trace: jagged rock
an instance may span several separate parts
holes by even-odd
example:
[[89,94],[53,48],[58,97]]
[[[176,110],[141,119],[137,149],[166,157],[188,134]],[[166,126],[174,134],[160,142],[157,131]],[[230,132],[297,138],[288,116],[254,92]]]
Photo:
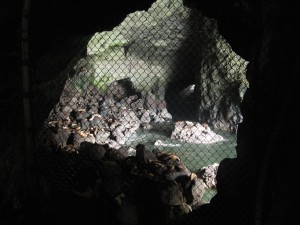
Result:
[[122,152],[124,151],[124,153],[121,153],[125,155],[123,156],[128,155],[125,157],[131,156],[135,156],[136,154],[136,150],[134,148],[126,146],[124,146],[120,148],[119,151]]
[[122,120],[122,122],[126,128],[138,129],[140,124],[140,121],[136,115],[134,111],[126,110],[125,110],[121,112],[119,116],[120,120]]
[[76,119],[80,121],[87,118],[86,110],[85,109],[81,109],[81,110],[76,111]]
[[158,113],[158,117],[160,117],[168,121],[172,120],[172,115],[168,112],[166,108],[162,108],[164,109],[160,109]]
[[141,125],[140,125],[143,130],[150,130],[154,127],[148,123],[141,123]]
[[214,163],[214,164],[206,166],[207,167],[203,167],[198,171],[196,172],[197,176],[202,179],[209,188],[215,189],[217,184],[217,179],[216,181],[217,173],[217,172],[219,165],[218,163]]
[[154,117],[154,123],[161,123],[165,122],[165,119],[157,115]]
[[61,113],[62,111],[63,115],[67,115],[71,113],[72,111],[72,107],[69,105],[64,105],[61,110]]
[[[80,108],[71,108],[69,115],[62,115],[59,118],[56,112],[62,103],[57,104],[49,116],[48,121],[48,127],[55,132],[60,128],[68,129],[70,133],[74,133],[69,137],[67,143],[72,145],[79,146],[82,141],[86,140],[92,143],[104,144],[108,144],[113,148],[118,149],[127,142],[127,141],[135,132],[139,128],[146,129],[150,129],[153,127],[148,123],[155,122],[162,122],[166,120],[163,118],[172,118],[165,108],[161,110],[153,109],[147,110],[143,108],[144,99],[133,93],[134,89],[131,82],[125,79],[119,83],[124,83],[132,89],[125,95],[129,95],[116,102],[112,95],[113,91],[113,87],[118,87],[118,85],[114,84],[110,86],[110,90],[111,95],[106,95],[103,99],[101,106],[98,106],[98,100],[90,96],[91,92],[84,92],[85,96],[77,96],[76,99],[84,102],[84,104],[79,104]],[[123,103],[128,107],[123,107]],[[156,113],[157,110],[159,114]]]
[[145,110],[142,115],[140,119],[141,123],[142,123],[146,124],[151,122],[151,118],[150,113],[148,110]]
[[144,106],[146,110],[156,110],[158,108],[157,105],[156,100],[156,96],[151,92],[147,92],[144,98],[145,98]]
[[90,126],[95,126],[104,127],[103,122],[104,122],[104,118],[100,115],[98,114],[96,114],[92,116],[89,120]]
[[89,113],[93,114],[97,114],[99,110],[97,106],[93,105],[91,105],[89,109]]
[[[182,0],[173,0],[169,1],[157,0],[147,11],[132,13],[118,26],[109,32],[95,33],[88,45],[88,54],[94,55],[91,60],[85,59],[94,71],[96,71],[97,77],[101,78],[107,75],[100,70],[104,68],[110,68],[114,70],[115,79],[129,77],[139,91],[148,91],[150,98],[146,97],[145,106],[147,110],[153,105],[157,105],[155,99],[164,99],[166,87],[174,80],[182,89],[186,88],[186,83],[194,83],[200,91],[195,94],[197,100],[196,105],[199,111],[198,118],[203,122],[207,122],[220,129],[234,130],[236,124],[241,122],[241,117],[239,105],[248,86],[245,75],[247,62],[234,53],[229,45],[219,33],[215,20],[204,17],[200,12],[196,12],[183,6]],[[181,71],[174,76],[174,69],[178,64],[191,66],[190,72]],[[151,92],[155,93],[155,98],[151,97]],[[194,25],[190,26],[191,19]],[[185,52],[180,49],[184,46]]]
[[95,138],[95,142],[99,144],[105,144],[109,142],[110,132],[107,131],[103,129],[98,129],[100,130],[96,131]]
[[113,130],[112,134],[114,137],[117,143],[122,144],[120,145],[124,145],[126,141],[125,136],[123,132],[125,131],[125,127],[121,125],[122,126],[118,126],[115,130]]
[[90,126],[90,122],[86,119],[81,119],[79,123],[79,127],[80,126],[82,130],[87,130]]
[[[213,126],[225,130],[236,131],[237,124],[242,121],[239,105],[248,86],[248,82],[245,76],[245,70],[247,62],[235,54],[224,38],[219,35],[216,22],[203,16],[199,13],[184,7],[181,0],[174,0],[168,1],[158,0],[147,11],[131,13],[118,27],[110,31],[95,34],[90,41],[87,48],[88,56],[79,60],[74,69],[74,78],[67,81],[59,102],[52,113],[56,116],[49,115],[49,120],[55,120],[64,121],[64,125],[59,124],[56,128],[70,125],[66,122],[68,115],[72,121],[70,133],[79,128],[87,132],[91,126],[107,127],[107,122],[99,117],[90,120],[88,125],[86,118],[98,112],[105,118],[117,117],[120,108],[126,108],[134,111],[135,117],[139,114],[140,119],[131,117],[124,123],[125,129],[117,128],[93,133],[96,143],[110,143],[110,146],[118,148],[125,143],[128,139],[140,126],[144,129],[150,129],[149,120],[158,123],[172,120],[172,115],[166,110],[166,90],[168,85],[172,96],[175,85],[186,85],[182,80],[187,80],[195,84],[196,88],[189,90],[188,97],[195,96],[195,104],[200,114],[197,116],[201,122],[207,122]],[[209,140],[210,136],[198,130],[192,129],[172,133],[173,138],[188,142],[203,143],[208,143],[222,140],[217,135]],[[56,138],[59,145],[64,146],[67,141],[63,130],[59,129]],[[79,144],[83,139],[77,135],[72,143]],[[183,70],[178,71],[178,66],[191,68],[187,72]],[[85,113],[79,113],[79,109],[85,109]],[[89,136],[89,141],[94,142],[93,137]],[[144,93],[141,98],[137,92]],[[72,111],[76,112],[74,116],[70,115]],[[168,110],[170,107],[170,100],[168,100]],[[190,21],[194,22],[192,28]],[[193,91],[198,88],[198,93]],[[215,33],[213,38],[211,32]],[[110,140],[111,136],[115,140]],[[145,108],[148,112],[144,112]]]
[[205,144],[217,142],[222,141],[224,141],[224,138],[222,136],[218,135],[214,132],[206,125],[202,126],[200,123],[196,123],[188,121],[178,121],[180,122],[176,122],[174,131],[172,132],[171,139],[175,139],[180,141],[194,143],[201,143]]
[[131,103],[131,108],[135,111],[142,110],[143,109],[144,101],[143,99],[139,99]]
[[121,145],[117,142],[113,140],[109,139],[108,144],[110,148],[118,149],[121,148]]

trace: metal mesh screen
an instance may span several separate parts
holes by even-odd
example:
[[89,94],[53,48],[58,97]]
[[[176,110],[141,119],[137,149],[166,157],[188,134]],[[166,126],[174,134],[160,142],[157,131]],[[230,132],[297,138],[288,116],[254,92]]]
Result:
[[158,0],[146,11],[136,12],[128,15],[122,23],[111,31],[102,31],[93,35],[86,47],[86,55],[75,61],[64,73],[69,74],[59,100],[48,116],[39,139],[39,171],[44,182],[46,194],[53,196],[62,193],[70,193],[85,199],[92,199],[104,205],[110,205],[108,214],[125,224],[134,224],[151,211],[159,211],[160,218],[172,221],[181,216],[187,214],[209,202],[216,192],[218,165],[222,159],[235,157],[236,132],[242,119],[239,106],[249,83],[245,77],[247,62],[233,52],[226,40],[219,34],[216,21],[202,16],[200,12],[183,7],[181,0],[168,1]]

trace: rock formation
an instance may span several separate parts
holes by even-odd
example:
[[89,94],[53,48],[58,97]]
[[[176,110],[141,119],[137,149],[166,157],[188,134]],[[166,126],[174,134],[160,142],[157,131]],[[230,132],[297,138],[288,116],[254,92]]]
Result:
[[44,129],[41,135],[43,139],[47,139],[47,142],[52,142],[50,146],[62,147],[69,145],[80,146],[81,143],[85,141],[92,143],[107,144],[111,147],[118,149],[125,144],[130,137],[134,134],[137,129],[151,129],[151,124],[166,122],[172,120],[172,117],[164,106],[164,104],[158,104],[153,94],[149,93],[144,96],[137,92],[131,82],[127,79],[114,81],[110,84],[105,92],[100,91],[91,85],[85,92],[81,93],[74,89],[70,89],[70,84],[68,81],[59,103],[54,107],[47,120]]
[[173,132],[172,131],[171,139],[175,139],[183,142],[194,143],[201,143],[206,144],[218,142],[226,140],[222,137],[223,136],[217,134],[210,129],[207,124],[205,124],[201,125],[200,123],[196,123],[189,121],[180,121],[175,123],[175,128]]
[[[105,31],[94,34],[87,46],[87,56],[79,60],[75,68],[74,84],[79,91],[85,91],[89,84],[104,92],[112,82],[126,78],[131,80],[137,91],[145,93],[150,92],[154,93],[156,99],[167,102],[168,111],[172,114],[174,119],[187,120],[188,118],[203,123],[207,123],[213,127],[232,132],[236,132],[237,126],[242,120],[239,105],[248,86],[248,82],[245,77],[247,61],[235,54],[228,43],[218,32],[216,21],[202,16],[201,12],[184,7],[181,0],[158,0],[146,11],[139,11],[129,14],[120,25],[109,31]],[[194,85],[194,89],[189,92],[185,92],[190,85]],[[182,107],[178,109],[179,103]]]

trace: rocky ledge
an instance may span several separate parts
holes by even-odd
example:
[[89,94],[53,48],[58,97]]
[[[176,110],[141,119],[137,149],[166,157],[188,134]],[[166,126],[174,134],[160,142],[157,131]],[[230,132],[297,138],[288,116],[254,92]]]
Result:
[[69,145],[79,146],[81,142],[86,141],[91,143],[106,144],[117,149],[124,145],[131,135],[138,129],[152,129],[152,124],[158,123],[167,122],[172,120],[172,115],[168,113],[165,102],[160,100],[156,99],[154,94],[150,92],[142,93],[136,92],[134,87],[129,79],[122,79],[112,83],[104,93],[92,86],[88,87],[86,92],[82,93],[71,91],[67,87],[71,84],[67,82],[66,87],[61,97],[60,101],[54,108],[47,119],[44,130],[42,134],[43,138],[46,142],[50,142],[48,146],[58,146],[62,147]]

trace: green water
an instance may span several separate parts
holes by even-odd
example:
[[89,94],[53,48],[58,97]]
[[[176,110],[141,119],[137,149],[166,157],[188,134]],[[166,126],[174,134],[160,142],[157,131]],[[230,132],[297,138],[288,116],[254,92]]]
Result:
[[[214,130],[214,132],[224,137],[225,141],[209,144],[199,144],[185,143],[170,139],[171,133],[174,128],[174,124],[170,123],[164,123],[162,124],[157,124],[150,130],[139,130],[131,137],[127,143],[128,146],[134,147],[138,144],[141,143],[145,144],[147,149],[151,150],[156,147],[163,151],[175,153],[184,163],[190,170],[190,171],[195,172],[204,166],[206,166],[215,163],[220,163],[221,160],[225,158],[236,158],[236,136],[230,133],[218,130]],[[205,194],[203,200],[209,202],[210,200],[216,192],[215,190],[208,190]],[[171,146],[154,146],[155,140],[161,140],[165,144],[167,144]]]

